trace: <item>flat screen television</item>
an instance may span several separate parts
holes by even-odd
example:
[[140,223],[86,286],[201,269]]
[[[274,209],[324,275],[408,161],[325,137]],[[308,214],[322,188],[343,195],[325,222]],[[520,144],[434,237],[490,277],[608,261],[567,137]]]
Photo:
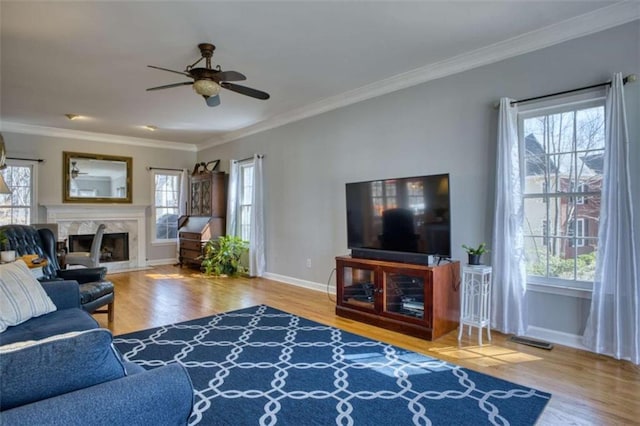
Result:
[[413,263],[429,264],[429,255],[435,255],[447,258],[451,256],[449,174],[435,175],[379,180],[346,184],[346,196],[348,247],[352,250],[353,257],[395,261]]

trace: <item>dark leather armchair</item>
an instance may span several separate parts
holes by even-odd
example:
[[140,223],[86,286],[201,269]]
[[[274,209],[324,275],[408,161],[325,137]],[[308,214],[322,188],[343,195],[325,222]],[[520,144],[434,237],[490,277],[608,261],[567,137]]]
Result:
[[[61,270],[57,259],[56,244],[55,238],[51,230],[46,228],[37,229],[33,226],[23,225],[5,225],[0,227],[7,237],[6,250],[16,250],[16,256],[20,257],[26,254],[35,254],[47,260],[47,264],[43,268],[43,277],[39,279],[43,281],[60,280],[74,280],[78,282],[80,290],[82,308],[89,313],[107,313],[109,322],[113,322],[114,310],[114,284],[104,278],[107,271],[105,267]],[[107,310],[97,310],[106,305]]]

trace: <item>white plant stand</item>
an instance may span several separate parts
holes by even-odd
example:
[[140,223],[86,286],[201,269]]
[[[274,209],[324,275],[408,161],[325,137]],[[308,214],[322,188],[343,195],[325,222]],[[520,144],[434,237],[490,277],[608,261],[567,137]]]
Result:
[[466,265],[462,267],[460,319],[458,340],[461,340],[463,332],[464,325],[468,325],[468,334],[471,335],[472,327],[478,327],[478,343],[482,346],[482,330],[486,326],[488,340],[491,340],[490,325],[490,303],[491,285],[492,267],[484,265]]

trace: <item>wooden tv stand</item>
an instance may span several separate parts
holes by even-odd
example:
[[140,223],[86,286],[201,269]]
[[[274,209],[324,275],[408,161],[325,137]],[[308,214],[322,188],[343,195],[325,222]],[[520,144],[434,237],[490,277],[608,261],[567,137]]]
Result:
[[460,287],[460,262],[443,263],[438,266],[429,266],[374,260],[353,258],[349,256],[336,257],[337,277],[337,296],[336,315],[368,323],[395,331],[430,340],[436,339],[456,329],[459,321]]

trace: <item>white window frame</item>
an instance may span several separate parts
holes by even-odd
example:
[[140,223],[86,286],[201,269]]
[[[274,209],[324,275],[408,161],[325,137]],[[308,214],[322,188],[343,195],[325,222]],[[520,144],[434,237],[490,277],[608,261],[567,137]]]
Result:
[[[151,245],[167,245],[174,244],[179,240],[176,233],[176,238],[158,239],[156,226],[157,216],[157,209],[160,208],[173,207],[171,206],[156,206],[156,189],[155,184],[156,176],[160,175],[177,176],[178,180],[178,192],[177,199],[180,200],[180,193],[182,186],[180,180],[182,171],[164,170],[151,170],[150,176],[151,176],[150,184],[151,192],[151,219],[150,223],[151,231]],[[177,211],[179,216],[179,206],[177,206]]]
[[585,245],[585,219],[583,218],[577,218],[575,221],[575,247],[584,247]]
[[[551,114],[578,109],[600,106],[605,106],[605,98],[602,91],[595,91],[587,93],[571,96],[560,97],[519,107],[518,116],[518,139],[521,147],[520,164],[522,184],[524,189],[525,168],[524,161],[524,133],[524,120],[529,118],[547,114]],[[589,297],[593,288],[593,282],[589,281],[571,280],[561,278],[533,276],[527,275],[527,285],[532,284],[531,289],[552,294],[567,295],[573,295],[581,297]],[[543,203],[548,204],[550,196],[544,194],[529,194],[538,198],[542,195]],[[575,239],[575,248],[579,240]],[[585,240],[581,239],[583,246]],[[523,201],[528,197],[524,196]]]
[[[584,183],[581,183],[577,185],[576,190],[577,193],[585,193],[589,192],[589,190],[588,185]],[[585,199],[584,195],[577,195],[575,201],[576,205],[584,205],[585,203]]]
[[[238,163],[239,182],[238,195],[237,226],[236,234],[246,241],[250,241],[250,233],[252,212],[253,206],[252,202],[248,203],[243,202],[246,188],[244,180],[244,175],[245,169],[255,167],[254,159],[250,159]],[[243,210],[247,208],[249,209],[248,219],[249,223],[243,223]],[[251,186],[251,193],[248,198],[249,200],[253,201],[253,191],[255,187],[255,180]],[[249,230],[249,235],[243,235],[243,227],[247,227]]]
[[[20,167],[30,167],[31,171],[31,191],[29,223],[38,223],[38,206],[37,202],[38,198],[38,163],[33,161],[15,160],[7,159],[5,163],[9,167],[13,166]],[[3,222],[1,225],[5,225]]]

